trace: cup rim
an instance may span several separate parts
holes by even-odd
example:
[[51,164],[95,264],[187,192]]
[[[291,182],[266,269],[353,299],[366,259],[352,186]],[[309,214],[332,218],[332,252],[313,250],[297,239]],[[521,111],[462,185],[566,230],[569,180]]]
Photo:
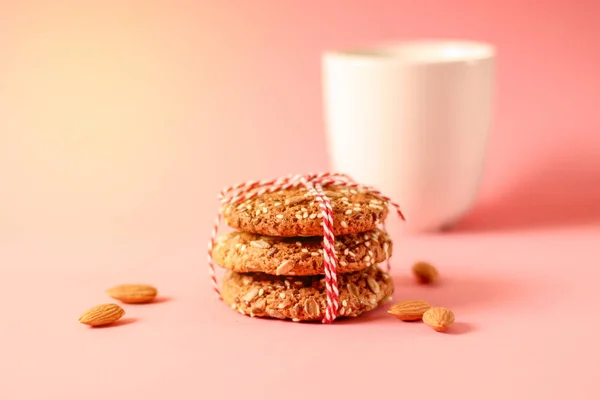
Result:
[[[461,63],[469,63],[496,58],[496,47],[488,42],[454,39],[422,39],[420,40],[411,40],[390,42],[336,50],[331,50],[323,52],[323,60],[330,60],[334,59],[364,63],[382,63],[404,65],[409,65]],[[423,52],[430,52],[424,55]]]

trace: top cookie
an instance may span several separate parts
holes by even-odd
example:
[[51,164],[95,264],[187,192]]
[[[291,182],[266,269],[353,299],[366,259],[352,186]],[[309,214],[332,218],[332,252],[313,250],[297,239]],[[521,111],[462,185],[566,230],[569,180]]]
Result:
[[[223,208],[224,219],[227,225],[238,230],[264,235],[288,237],[309,236],[323,236],[322,216],[318,201],[304,188],[291,188],[261,195],[237,204],[227,205]],[[388,210],[387,203],[379,196],[371,192],[359,189],[351,189],[341,186],[324,187],[326,196],[330,199],[334,215],[333,235],[345,235],[365,232],[374,229],[387,218]]]

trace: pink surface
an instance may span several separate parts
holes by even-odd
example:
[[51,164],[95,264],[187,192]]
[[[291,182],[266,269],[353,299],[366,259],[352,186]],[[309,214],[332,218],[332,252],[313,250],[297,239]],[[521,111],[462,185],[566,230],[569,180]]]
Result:
[[[0,399],[201,398],[245,398],[370,397],[497,399],[598,399],[600,347],[595,342],[600,232],[600,94],[600,53],[598,49],[600,2],[430,1],[313,2],[247,2],[145,2],[0,2],[0,312]],[[440,335],[419,324],[405,324],[386,317],[385,311],[331,326],[294,324],[243,318],[212,299],[203,255],[216,205],[213,195],[223,186],[242,180],[326,169],[319,75],[319,54],[326,49],[385,40],[419,37],[455,37],[491,41],[499,48],[497,109],[484,188],[477,206],[456,231],[446,234],[396,239],[396,299],[423,298],[454,309],[458,321],[453,334]],[[102,291],[111,285],[132,280],[158,285],[163,300],[154,305],[129,307],[123,324],[110,328],[89,330],[76,321],[85,308],[107,300]],[[436,287],[417,287],[407,278],[409,264],[424,257],[438,265],[445,279]]]
[[[597,345],[597,256],[598,229],[524,234],[463,234],[397,240],[399,256],[395,257],[396,299],[422,298],[454,309],[457,321],[452,334],[439,334],[419,323],[404,323],[391,318],[382,310],[360,318],[330,325],[289,323],[245,318],[213,300],[196,240],[154,246],[91,242],[87,238],[66,242],[49,242],[35,249],[15,246],[3,251],[2,263],[13,267],[0,270],[3,306],[2,351],[0,398],[7,399],[101,399],[110,398],[165,399],[221,398],[302,399],[330,395],[336,398],[372,398],[398,396],[407,398],[524,399],[597,399],[600,349]],[[164,300],[154,305],[128,306],[121,326],[93,330],[77,323],[78,316],[87,307],[107,300],[102,291],[114,283],[140,281],[158,285]],[[419,287],[410,282],[406,265],[424,255],[438,265],[444,278],[437,287]]]

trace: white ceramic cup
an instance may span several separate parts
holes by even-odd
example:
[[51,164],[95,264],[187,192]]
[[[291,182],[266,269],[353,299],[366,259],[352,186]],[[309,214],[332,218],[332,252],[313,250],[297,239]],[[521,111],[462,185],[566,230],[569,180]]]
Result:
[[434,231],[450,227],[468,211],[475,201],[482,176],[491,121],[494,86],[495,48],[487,43],[442,40],[438,41],[414,41],[345,51],[327,52],[323,57],[324,114],[330,163],[333,171],[347,173],[358,181],[376,187],[400,203],[407,220],[403,229],[414,232]]

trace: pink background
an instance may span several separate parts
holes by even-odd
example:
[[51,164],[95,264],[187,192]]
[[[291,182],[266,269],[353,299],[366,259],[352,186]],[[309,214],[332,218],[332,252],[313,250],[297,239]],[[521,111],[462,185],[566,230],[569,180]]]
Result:
[[[0,336],[0,399],[221,398],[301,399],[306,397],[520,399],[599,399],[600,346],[596,345],[600,231],[600,50],[600,3],[592,1],[267,1],[206,1],[0,2]],[[442,235],[396,237],[396,300],[419,297],[454,309],[458,321],[452,334],[440,335],[421,325],[396,322],[381,310],[363,318],[330,326],[285,323],[244,318],[213,300],[206,277],[204,253],[220,187],[236,181],[327,169],[320,95],[320,55],[323,50],[373,42],[424,37],[448,37],[491,41],[499,50],[497,108],[484,186],[477,206],[456,231]],[[90,330],[76,322],[83,309],[107,300],[102,291],[111,285],[130,281],[148,282],[160,287],[160,303],[129,308],[121,326]],[[445,278],[435,287],[418,287],[409,280],[408,267],[417,259],[432,260]]]

